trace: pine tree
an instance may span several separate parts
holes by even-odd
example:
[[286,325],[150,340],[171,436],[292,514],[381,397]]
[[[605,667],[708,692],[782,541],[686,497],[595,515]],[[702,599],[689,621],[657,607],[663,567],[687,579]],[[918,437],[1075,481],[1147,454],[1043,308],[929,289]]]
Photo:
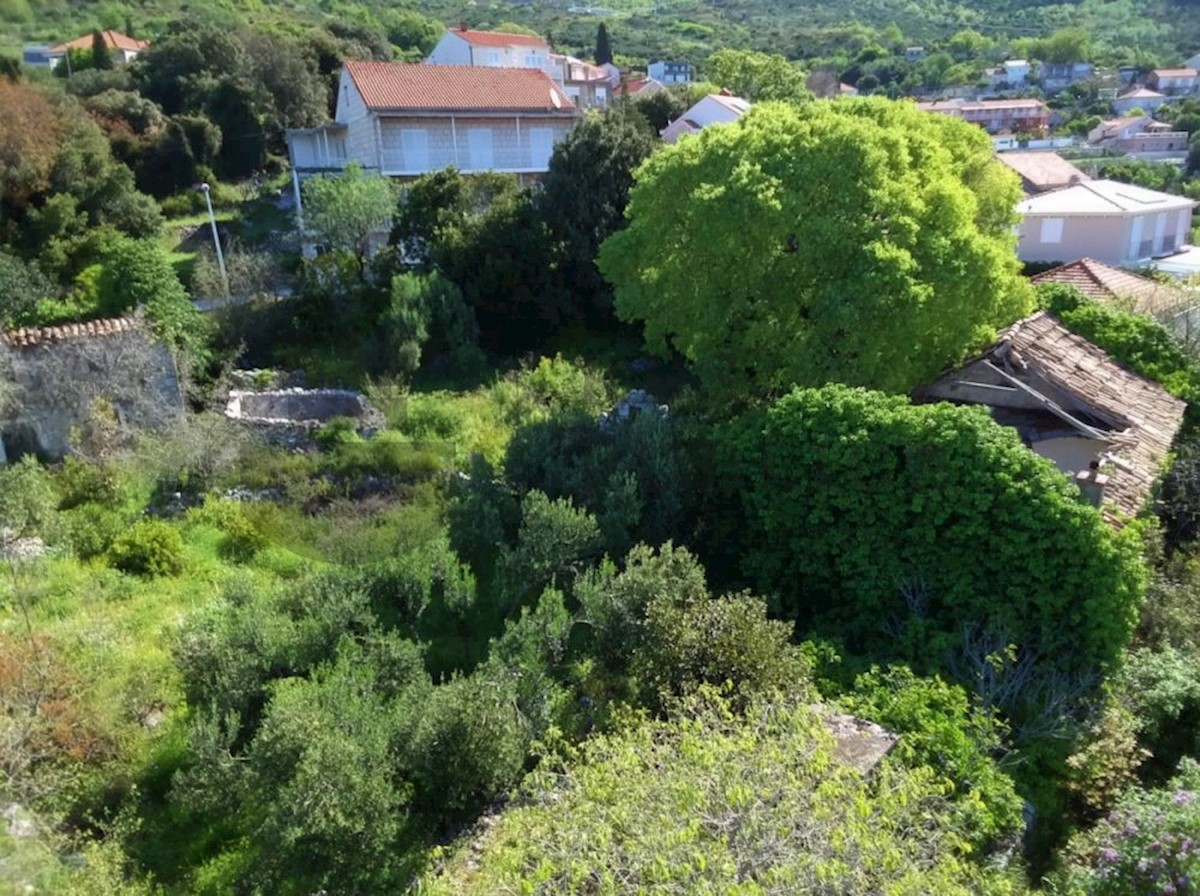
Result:
[[600,23],[597,30],[595,56],[595,61],[597,65],[603,65],[612,63],[612,55],[608,31],[605,23]]

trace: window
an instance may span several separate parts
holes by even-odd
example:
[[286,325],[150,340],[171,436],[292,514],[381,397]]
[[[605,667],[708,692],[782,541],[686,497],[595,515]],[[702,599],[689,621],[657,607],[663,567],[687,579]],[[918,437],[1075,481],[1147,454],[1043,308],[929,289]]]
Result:
[[487,128],[473,128],[468,131],[468,144],[470,169],[478,171],[494,168],[492,138],[492,131]]
[[1047,218],[1041,220],[1040,238],[1040,242],[1044,244],[1054,244],[1061,243],[1063,232],[1063,219],[1059,218]]
[[501,66],[501,53],[497,50],[492,50],[488,52],[487,63],[490,66]]
[[525,54],[524,63],[526,67],[535,68],[542,68],[543,62],[541,54],[536,52],[530,52]]
[[405,129],[401,131],[403,162],[403,170],[413,172],[423,172],[429,170],[428,136],[424,129]]
[[553,152],[554,140],[554,131],[550,128],[531,128],[529,132],[530,150],[530,167],[539,170],[545,170],[548,166],[549,160]]

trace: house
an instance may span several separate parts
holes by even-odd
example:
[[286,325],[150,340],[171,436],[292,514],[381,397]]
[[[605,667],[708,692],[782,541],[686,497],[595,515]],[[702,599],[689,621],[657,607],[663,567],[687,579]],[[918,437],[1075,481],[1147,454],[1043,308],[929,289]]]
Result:
[[622,81],[614,91],[616,95],[627,96],[649,96],[666,88],[660,81],[648,78],[635,78]]
[[1126,139],[1143,132],[1155,120],[1146,115],[1140,115],[1127,116],[1103,121],[1088,133],[1087,140],[1090,145],[1103,147],[1109,141]]
[[1117,529],[1142,510],[1181,426],[1186,405],[1157,384],[1124,369],[1097,346],[1072,333],[1047,312],[1039,312],[1008,327],[988,350],[914,393],[915,400],[986,406],[998,423],[1016,429],[1029,449],[1053,462],[1079,485],[1084,497],[1102,510],[1107,521]]
[[183,413],[182,393],[175,361],[167,345],[153,335],[140,318],[128,317],[37,328],[25,328],[0,334],[0,378],[16,399],[0,413],[0,462],[31,453],[45,460],[60,460],[70,451],[72,433],[88,421],[99,399],[109,404],[120,428],[153,429],[178,419]]
[[[100,31],[104,44],[117,64],[124,64],[130,62],[141,52],[149,47],[149,41],[136,39],[111,29]],[[90,33],[69,41],[51,46],[45,55],[49,68],[55,68],[67,55],[69,51],[91,51],[95,37]]]
[[1012,152],[997,153],[997,157],[1000,161],[1019,175],[1026,195],[1032,195],[1062,188],[1078,182],[1091,179],[1087,174],[1054,152],[1046,151],[1016,151]]
[[1131,157],[1153,161],[1184,161],[1187,157],[1189,146],[1189,134],[1185,131],[1174,130],[1171,125],[1164,122],[1154,121],[1142,132],[1123,139],[1114,139],[1104,145]]
[[1042,62],[1038,66],[1036,81],[1045,94],[1052,94],[1061,91],[1074,84],[1091,78],[1095,72],[1092,64],[1087,62],[1052,63]]
[[1133,110],[1139,109],[1147,113],[1152,113],[1165,104],[1171,101],[1170,97],[1156,91],[1143,87],[1137,87],[1120,94],[1110,102],[1115,113],[1120,116],[1128,117]]
[[464,24],[457,29],[448,30],[425,60],[426,64],[443,65],[542,69],[548,62],[551,51],[549,45],[541,38],[535,35],[469,30]]
[[1090,258],[1084,258],[1032,276],[1031,282],[1035,284],[1058,283],[1072,286],[1089,298],[1101,304],[1122,310],[1166,320],[1195,304],[1196,298],[1181,286],[1165,283],[1105,264]]
[[1044,132],[1049,126],[1049,109],[1041,101],[1032,99],[982,100],[955,100],[920,102],[916,106],[924,111],[956,117],[982,127],[991,135],[1006,132],[1033,134]]
[[1188,241],[1194,200],[1107,180],[1090,180],[1062,189],[1029,197],[1017,205],[1022,218],[1018,228],[1018,256],[1025,262],[1043,262],[1088,257],[1117,266],[1139,265],[1157,256],[1174,252]]
[[685,84],[691,83],[694,79],[694,69],[690,63],[675,61],[658,61],[648,64],[647,73],[650,78],[664,84],[672,84],[676,83]]
[[904,55],[905,61],[909,63],[917,63],[923,60],[926,55],[926,51],[924,47],[920,46],[911,46],[905,48]]
[[751,104],[744,99],[723,92],[719,94],[711,94],[701,99],[660,132],[664,142],[674,145],[683,135],[695,133],[711,125],[733,122],[741,118],[749,109]]
[[1146,78],[1146,87],[1168,96],[1187,96],[1196,95],[1200,88],[1200,74],[1195,68],[1177,68],[1175,69],[1156,69]]
[[616,86],[607,68],[590,64],[571,56],[551,53],[549,59],[550,69],[548,73],[570,99],[581,109],[602,108],[608,105],[611,96]]
[[1014,89],[1026,86],[1030,77],[1031,67],[1027,60],[1007,60],[1000,65],[985,71],[985,76],[990,87],[995,90]]
[[289,154],[297,176],[344,168],[350,161],[393,178],[411,178],[452,165],[466,174],[492,170],[517,174],[523,182],[545,174],[554,145],[575,127],[579,113],[573,102],[545,72],[537,69],[347,61],[340,76],[335,121],[321,127],[288,131]]
[[611,73],[606,67],[592,65],[572,56],[554,53],[542,38],[532,35],[498,32],[477,31],[461,26],[456,30],[448,30],[424,62],[430,65],[456,65],[460,66],[539,69],[553,79],[578,108],[606,107],[618,81],[612,79]]

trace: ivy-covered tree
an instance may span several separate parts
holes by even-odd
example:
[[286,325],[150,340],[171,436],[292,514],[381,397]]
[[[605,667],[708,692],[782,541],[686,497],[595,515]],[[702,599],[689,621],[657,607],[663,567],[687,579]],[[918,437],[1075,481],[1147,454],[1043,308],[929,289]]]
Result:
[[741,506],[742,517],[733,522],[744,567],[761,593],[778,595],[782,611],[798,620],[799,627],[842,638],[849,651],[881,660],[904,660],[922,674],[950,669],[959,680],[1019,722],[1018,736],[1042,735],[1115,668],[1133,630],[1145,583],[1136,526],[1115,532],[1051,463],[1026,449],[1014,431],[998,426],[984,410],[944,404],[913,406],[905,399],[831,384],[819,389],[796,391],[728,426],[719,436],[724,506]]
[[599,268],[615,286],[618,317],[643,323],[648,346],[659,353],[674,348],[693,364],[711,394],[732,397],[777,393],[795,384],[814,385],[834,380],[901,393],[932,376],[1032,308],[1032,292],[1019,276],[1011,226],[1020,192],[1016,179],[995,162],[987,136],[977,128],[947,117],[926,115],[909,104],[872,100],[816,102],[802,109],[775,104],[755,107],[737,123],[705,131],[655,154],[639,170],[626,213],[630,225],[607,239],[600,251]]

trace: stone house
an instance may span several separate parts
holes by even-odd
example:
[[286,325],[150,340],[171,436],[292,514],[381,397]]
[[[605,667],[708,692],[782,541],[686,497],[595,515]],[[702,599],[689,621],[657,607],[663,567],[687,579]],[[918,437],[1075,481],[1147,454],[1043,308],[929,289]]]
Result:
[[1100,509],[1109,523],[1118,529],[1141,510],[1150,495],[1182,423],[1186,404],[1158,385],[1121,367],[1100,348],[1067,330],[1056,318],[1043,311],[1007,327],[984,353],[914,393],[914,399],[986,406],[999,424],[1015,428],[1029,449],[1048,459],[1080,486],[1083,496]]
[[0,461],[31,453],[45,460],[59,460],[70,451],[72,430],[84,425],[100,400],[111,408],[117,426],[124,431],[158,428],[182,416],[183,410],[182,390],[174,358],[166,345],[149,331],[139,318],[118,318],[39,328],[23,328],[0,335],[0,398],[5,399],[0,409]]

